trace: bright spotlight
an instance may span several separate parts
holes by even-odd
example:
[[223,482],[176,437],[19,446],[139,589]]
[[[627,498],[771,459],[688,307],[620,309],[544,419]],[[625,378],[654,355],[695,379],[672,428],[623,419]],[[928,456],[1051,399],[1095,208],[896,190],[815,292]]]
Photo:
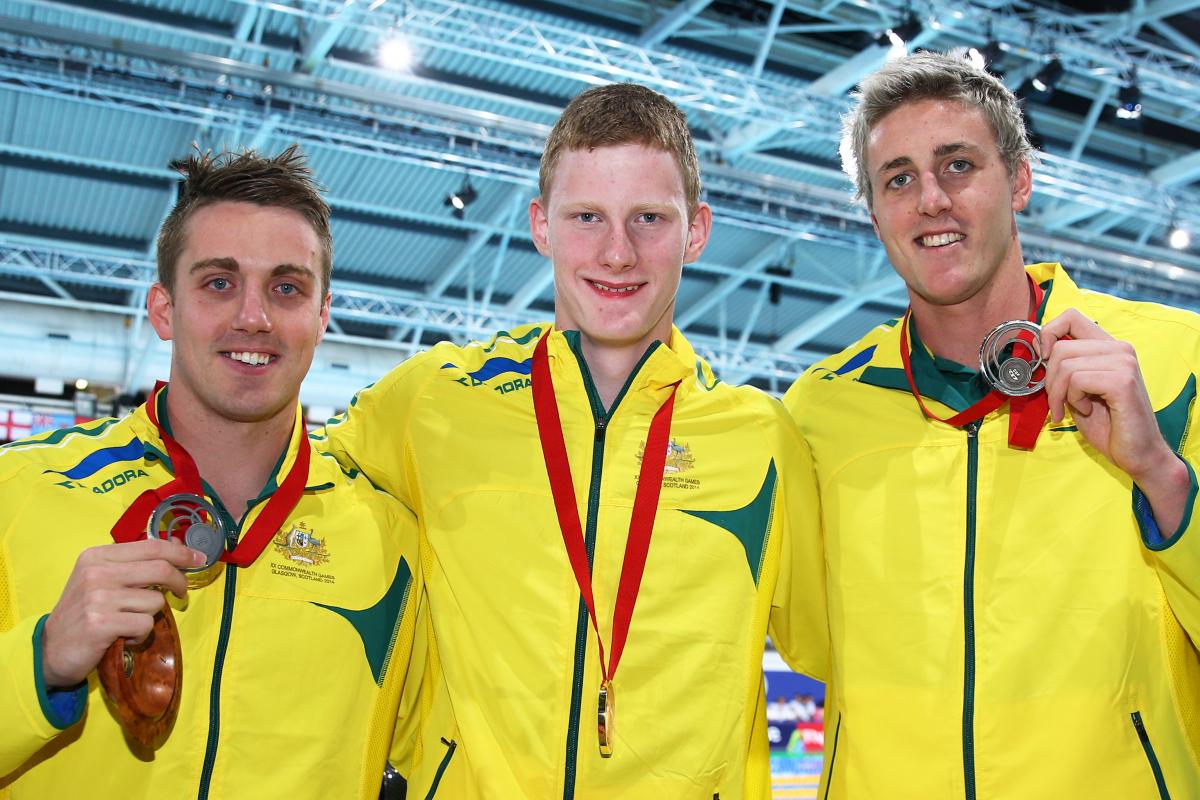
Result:
[[391,71],[402,71],[408,69],[412,61],[412,51],[407,41],[404,37],[397,35],[383,41],[378,50],[377,59],[380,66]]
[[1191,237],[1190,233],[1186,228],[1176,225],[1171,231],[1169,235],[1168,242],[1173,249],[1182,250],[1188,248],[1191,243]]
[[1039,71],[1032,80],[1032,85],[1038,92],[1047,93],[1051,91],[1062,77],[1064,68],[1060,60],[1056,57],[1049,60]]
[[1142,112],[1141,96],[1139,87],[1136,81],[1136,77],[1132,77],[1130,82],[1121,88],[1118,95],[1119,105],[1116,112],[1117,117],[1123,119],[1136,119],[1140,117]]

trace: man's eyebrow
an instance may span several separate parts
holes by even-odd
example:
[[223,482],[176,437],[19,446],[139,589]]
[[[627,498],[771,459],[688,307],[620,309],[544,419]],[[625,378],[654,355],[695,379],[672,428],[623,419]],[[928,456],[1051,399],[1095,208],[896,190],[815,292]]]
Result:
[[880,166],[877,170],[877,174],[881,174],[887,171],[897,168],[911,165],[913,162],[908,156],[901,156],[891,160]]
[[316,279],[316,274],[310,267],[288,263],[284,263],[273,268],[272,272],[272,276],[290,275],[296,275],[312,279]]
[[976,146],[969,143],[961,141],[939,145],[934,149],[934,157],[943,157],[955,153],[967,151],[971,152],[979,150]]

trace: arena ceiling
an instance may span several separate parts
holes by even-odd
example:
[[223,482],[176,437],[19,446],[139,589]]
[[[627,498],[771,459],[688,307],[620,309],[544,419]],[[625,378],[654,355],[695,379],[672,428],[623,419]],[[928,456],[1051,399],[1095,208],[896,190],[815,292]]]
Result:
[[[1124,3],[879,0],[660,0],[460,2],[451,0],[6,0],[0,7],[0,332],[7,350],[0,374],[89,379],[121,391],[135,391],[166,373],[166,351],[144,322],[144,296],[153,276],[154,234],[174,198],[175,180],[166,163],[193,148],[278,150],[299,140],[330,195],[335,243],[333,322],[305,389],[307,400],[336,405],[410,352],[444,338],[463,340],[552,313],[550,268],[531,246],[526,219],[542,141],[562,106],[581,89],[606,82],[636,80],[662,91],[686,109],[696,135],[716,228],[703,260],[685,270],[678,321],[725,378],[782,390],[802,368],[903,309],[904,294],[838,166],[836,136],[849,89],[887,57],[889,28],[913,49],[988,48],[1007,84],[1026,98],[1026,114],[1045,152],[1036,170],[1034,202],[1021,221],[1027,260],[1063,260],[1084,286],[1200,309],[1200,256],[1195,245],[1176,250],[1166,243],[1173,227],[1200,234],[1200,43],[1199,0],[1140,0]],[[381,67],[379,50],[395,39],[411,58],[407,68]],[[1030,86],[1052,57],[1063,67],[1051,93]],[[1132,84],[1140,91],[1141,118],[1117,117]],[[457,215],[448,197],[469,187],[475,198]]]

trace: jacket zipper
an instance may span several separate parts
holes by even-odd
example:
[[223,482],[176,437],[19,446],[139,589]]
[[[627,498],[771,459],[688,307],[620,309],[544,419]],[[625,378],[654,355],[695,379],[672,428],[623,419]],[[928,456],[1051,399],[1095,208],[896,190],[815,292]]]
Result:
[[976,508],[978,473],[978,433],[981,423],[978,419],[966,426],[967,446],[966,540],[964,572],[964,690],[962,724],[963,748],[963,762],[966,800],[975,800],[976,794],[974,760],[973,722],[974,718],[975,670],[974,607],[974,583],[976,524]]
[[[642,367],[659,346],[659,342],[652,343],[631,371],[607,412],[599,397],[582,351],[582,345],[574,332],[565,332],[571,349],[578,361],[595,423],[590,484],[585,535],[585,548],[589,571],[593,565],[598,523],[598,515],[605,436],[608,425]],[[590,616],[581,594],[578,607],[571,700],[567,734],[563,800],[573,800],[577,768],[578,738]]]
[[1132,721],[1154,776],[1161,800],[1170,800],[1170,796],[1161,770],[1161,766],[1156,755],[1143,722],[1140,711],[1131,713]]
[[828,800],[828,798],[832,782],[836,760],[838,743],[840,735],[840,728],[842,721],[842,716],[839,711],[832,749],[829,762],[829,767],[826,779],[826,787],[823,796],[823,800]]
[[[225,581],[222,614],[218,641],[214,659],[213,673],[210,691],[210,720],[206,748],[199,785],[198,800],[207,800],[212,776],[214,769],[220,730],[220,694],[224,660],[228,646],[231,631],[238,567],[233,564],[227,564],[225,570]],[[227,546],[231,548],[236,545],[237,535],[237,524],[230,524]]]
[[220,728],[220,692],[224,660],[230,636],[236,582],[237,566],[229,563],[226,567],[226,579],[221,623],[214,663],[212,682],[210,690],[210,723],[197,800],[208,800],[209,788],[214,768]]
[[[578,607],[574,670],[567,736],[566,762],[564,776],[564,800],[573,800],[578,746],[578,734],[588,636],[589,616],[586,604],[581,595]],[[601,410],[596,416],[593,446],[591,480],[589,488],[588,508],[585,535],[585,547],[589,571],[593,565],[604,445],[608,419]]]
[[448,740],[443,737],[440,741],[447,746],[447,751],[438,767],[425,800],[433,800],[441,780],[456,749],[457,745],[456,740]]

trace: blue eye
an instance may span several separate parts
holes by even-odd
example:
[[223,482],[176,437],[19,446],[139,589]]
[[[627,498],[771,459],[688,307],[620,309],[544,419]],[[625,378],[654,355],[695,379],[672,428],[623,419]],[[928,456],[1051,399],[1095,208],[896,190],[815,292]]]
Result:
[[951,172],[958,173],[962,173],[969,170],[973,166],[970,161],[963,159],[957,159],[949,163],[948,167]]
[[207,283],[212,288],[219,290],[224,290],[230,286],[229,279],[218,277],[219,278],[214,278]]
[[895,176],[887,182],[887,186],[893,188],[900,188],[907,185],[912,182],[912,177],[904,172]]
[[592,212],[580,212],[577,216],[580,222],[589,223],[596,222],[598,218],[596,214]]

